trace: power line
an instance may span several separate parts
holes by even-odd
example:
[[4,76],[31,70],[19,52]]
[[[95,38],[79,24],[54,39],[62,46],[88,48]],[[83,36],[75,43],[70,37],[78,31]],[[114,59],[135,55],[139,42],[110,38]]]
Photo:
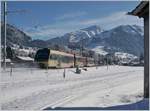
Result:
[[4,61],[3,59],[4,65],[4,70],[6,70],[6,44],[7,40],[6,42],[7,38],[7,15],[11,13],[23,13],[28,11],[24,10],[20,10],[12,11],[7,11],[7,3],[5,0],[3,3],[4,7],[3,5],[4,9],[3,10],[3,15],[4,19],[3,17],[4,21]]

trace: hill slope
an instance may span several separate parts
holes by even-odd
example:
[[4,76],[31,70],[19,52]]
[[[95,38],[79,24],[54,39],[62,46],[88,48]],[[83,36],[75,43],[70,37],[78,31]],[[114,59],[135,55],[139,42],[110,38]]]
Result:
[[59,44],[68,46],[70,48],[80,48],[82,44],[84,48],[86,48],[91,49],[101,54],[106,54],[112,52],[121,52],[133,54],[138,56],[142,53],[143,53],[144,42],[143,39],[144,39],[143,34],[143,27],[135,25],[122,25],[107,31],[103,31],[99,26],[93,26],[74,32],[68,33],[60,37],[57,37],[49,40],[46,42],[53,44]]
[[[53,48],[57,46],[54,45],[59,45],[59,47],[64,47],[68,46],[70,48],[74,49],[78,48],[79,49],[83,45],[84,48],[87,48],[104,55],[108,53],[115,52],[121,52],[133,54],[137,56],[144,52],[144,42],[143,31],[143,27],[135,25],[122,25],[107,31],[105,31],[98,26],[95,25],[87,28],[81,29],[77,31],[68,33],[63,35],[63,36],[50,39],[46,41],[42,40],[34,40],[23,32],[15,27],[11,25],[7,24],[7,45],[13,46],[11,45],[16,44],[18,45],[42,48],[47,47]],[[1,33],[2,36],[1,40],[2,46],[4,43],[4,31],[3,22],[1,25],[2,30]]]
[[91,26],[87,28],[78,30],[78,31],[68,33],[60,37],[52,38],[54,39],[50,39],[46,42],[53,44],[70,45],[73,44],[79,44],[81,41],[82,40],[84,39],[84,43],[85,41],[88,42],[92,39],[93,35],[94,36],[101,33],[103,31],[99,26],[95,25],[94,25],[92,26]]
[[[14,44],[28,46],[30,43],[32,39],[32,38],[27,35],[22,31],[13,26],[9,24],[7,24],[7,38],[6,42],[7,40],[7,45],[13,46],[12,45]],[[1,32],[1,43],[3,46],[4,42],[4,25],[5,24],[1,23],[1,27],[2,31]]]
[[144,48],[144,44],[143,29],[142,27],[134,25],[133,26],[129,25],[123,25],[118,27],[117,27],[111,30],[103,32],[100,34],[94,37],[90,43],[88,45],[89,48],[93,49],[100,48],[98,47],[103,46],[103,47],[99,49],[103,50],[102,49],[108,52],[112,52],[117,51],[129,53],[136,55],[138,55],[138,56],[142,53],[143,53]]

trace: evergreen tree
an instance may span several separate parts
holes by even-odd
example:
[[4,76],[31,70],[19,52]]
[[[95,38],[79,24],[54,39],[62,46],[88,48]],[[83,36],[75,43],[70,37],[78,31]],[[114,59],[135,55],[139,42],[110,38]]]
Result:
[[13,53],[11,47],[7,46],[9,47],[6,47],[6,56],[7,54],[6,58],[12,59],[13,57]]

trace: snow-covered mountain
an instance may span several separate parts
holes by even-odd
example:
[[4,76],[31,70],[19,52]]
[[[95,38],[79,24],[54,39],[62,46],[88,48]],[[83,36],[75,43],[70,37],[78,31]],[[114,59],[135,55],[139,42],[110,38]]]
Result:
[[73,32],[69,33],[66,34],[61,37],[57,37],[49,40],[46,42],[53,44],[58,44],[65,45],[71,48],[73,47],[80,48],[82,43],[83,45],[83,47],[86,48],[90,49],[103,55],[105,55],[109,53],[120,52],[133,54],[137,56],[138,56],[142,53],[143,53],[144,42],[143,41],[144,37],[143,36],[143,28],[142,26],[132,25],[121,25],[117,27],[110,30],[105,31],[98,26],[95,25],[87,28],[81,29],[78,31]]
[[[21,46],[38,47],[40,48],[49,47],[51,48],[56,46],[54,45],[60,45],[56,47],[67,47],[75,49],[77,48],[80,49],[82,44],[84,48],[90,49],[94,51],[103,55],[105,55],[109,53],[112,53],[119,52],[132,54],[138,56],[142,53],[144,52],[144,43],[143,38],[144,40],[143,33],[143,27],[135,25],[122,25],[117,27],[110,30],[105,31],[100,27],[96,25],[91,26],[87,28],[81,29],[77,31],[68,33],[62,36],[47,40],[48,41],[40,40],[34,40],[23,32],[15,27],[11,25],[7,24],[7,45],[13,45],[15,44]],[[1,26],[2,30],[2,35],[1,42],[3,46],[4,39],[3,27],[3,22]]]
[[67,36],[69,37],[69,42],[75,43],[79,42],[83,39],[90,39],[94,36],[99,34],[103,31],[100,27],[95,25],[96,26],[87,27],[89,28],[82,29],[78,31],[69,33],[65,35],[64,36],[64,37]]
[[143,31],[143,27],[135,25],[122,25],[107,31],[105,31],[99,34],[94,37],[93,38],[87,46],[91,49],[97,51],[98,49],[101,50],[108,52],[123,52],[133,54],[139,56],[142,52],[143,54],[144,46],[144,42]]
[[[33,47],[37,47],[42,48],[47,47],[50,45],[48,44],[47,43],[47,42],[43,40],[37,40],[39,39],[35,40],[32,40],[32,37],[28,36],[26,33],[14,26],[9,24],[7,24],[7,41],[6,39],[7,46],[16,47],[16,46],[18,47],[22,46],[20,47],[24,46]],[[2,28],[1,33],[1,43],[3,46],[4,42],[4,24],[5,23],[1,22],[1,30]]]
[[81,42],[83,40],[87,42],[93,38],[95,36],[101,33],[102,31],[103,33],[103,29],[102,29],[98,26],[96,25],[92,25],[94,26],[91,26],[87,28],[81,29],[77,31],[68,33],[60,37],[58,37],[51,39],[46,42],[54,44],[56,43],[57,45],[58,43],[64,45],[68,45],[74,43],[76,44],[77,42],[77,44]]

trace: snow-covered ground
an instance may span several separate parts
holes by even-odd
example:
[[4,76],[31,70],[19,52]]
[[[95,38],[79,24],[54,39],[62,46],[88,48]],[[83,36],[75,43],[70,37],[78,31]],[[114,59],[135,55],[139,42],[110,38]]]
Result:
[[14,110],[18,109],[23,110],[40,109],[62,107],[109,107],[117,105],[122,105],[136,102],[142,100],[143,90],[143,67],[139,67],[117,66],[108,66],[108,70],[106,66],[102,66],[97,68],[92,67],[87,68],[87,71],[82,70],[81,74],[76,74],[74,68],[69,68],[65,70],[66,75],[64,79],[63,76],[64,69],[51,69],[47,70],[43,69],[23,68],[17,68],[13,69],[12,75],[9,68],[6,72],[2,71],[1,76],[1,89],[2,95],[1,97],[2,109],[9,110]]
[[115,56],[121,59],[128,59],[133,60],[138,58],[138,57],[132,54],[120,52],[115,52]]
[[103,55],[107,55],[109,53],[104,50],[104,46],[97,46],[93,48],[92,49],[92,50],[99,54]]

